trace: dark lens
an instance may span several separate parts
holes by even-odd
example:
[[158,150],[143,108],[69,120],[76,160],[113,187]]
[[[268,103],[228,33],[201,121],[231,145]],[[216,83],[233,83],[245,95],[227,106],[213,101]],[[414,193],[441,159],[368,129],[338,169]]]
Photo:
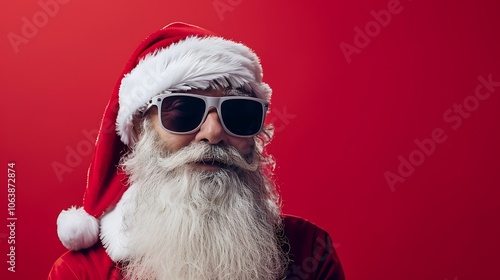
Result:
[[201,99],[189,96],[171,96],[164,98],[161,107],[161,117],[164,128],[174,132],[188,132],[195,129],[201,123],[205,109],[205,102]]
[[224,123],[228,130],[237,135],[244,136],[252,135],[258,133],[261,128],[263,117],[263,108],[262,104],[254,100],[240,99],[230,99],[222,102],[221,107],[221,113]]

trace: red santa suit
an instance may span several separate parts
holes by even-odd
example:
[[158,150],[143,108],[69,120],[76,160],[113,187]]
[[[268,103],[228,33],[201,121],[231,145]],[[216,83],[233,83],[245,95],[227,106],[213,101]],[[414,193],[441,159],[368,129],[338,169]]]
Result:
[[[211,82],[234,88],[246,88],[258,98],[270,101],[271,93],[270,87],[262,81],[262,70],[259,59],[253,51],[244,45],[228,40],[200,27],[181,23],[173,23],[161,29],[144,39],[127,63],[115,87],[105,111],[96,143],[94,158],[89,169],[88,179],[82,208],[72,208],[61,212],[57,221],[59,237],[64,246],[70,250],[56,261],[49,275],[49,279],[121,279],[119,262],[115,262],[110,258],[99,239],[99,230],[103,218],[120,200],[128,188],[126,174],[117,170],[121,156],[127,153],[136,141],[133,126],[133,117],[148,100],[166,89],[186,90],[191,84],[197,87],[205,87]],[[284,216],[284,233],[289,243],[282,248],[291,259],[286,274],[286,279],[344,279],[343,271],[328,233],[311,223],[297,217]]]

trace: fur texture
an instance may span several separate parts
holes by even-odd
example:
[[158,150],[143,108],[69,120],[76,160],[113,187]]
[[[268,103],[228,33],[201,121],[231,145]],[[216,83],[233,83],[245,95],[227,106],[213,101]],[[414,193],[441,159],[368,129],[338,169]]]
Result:
[[70,250],[77,250],[90,247],[98,241],[99,225],[97,219],[89,214],[82,208],[71,207],[67,210],[63,210],[59,215],[57,219],[57,233],[63,245]]

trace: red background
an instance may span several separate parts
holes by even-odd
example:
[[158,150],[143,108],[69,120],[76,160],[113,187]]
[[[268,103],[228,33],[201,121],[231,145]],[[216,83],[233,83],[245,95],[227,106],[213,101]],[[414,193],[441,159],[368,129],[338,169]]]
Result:
[[[7,0],[0,11],[1,95],[1,162],[6,173],[8,162],[16,162],[16,273],[7,272],[7,228],[7,190],[5,181],[0,193],[0,271],[0,279],[45,279],[54,260],[65,251],[57,238],[55,223],[58,213],[71,205],[81,205],[88,165],[91,159],[85,149],[90,142],[82,132],[97,129],[104,108],[125,62],[142,39],[151,32],[173,21],[183,21],[199,25],[252,47],[261,57],[265,79],[274,89],[272,108],[278,132],[270,148],[278,163],[276,173],[283,199],[285,212],[306,217],[331,232],[348,280],[375,279],[440,280],[499,279],[500,223],[499,120],[500,86],[487,99],[473,103],[479,76],[500,81],[499,5],[494,1],[458,1],[401,0],[397,14],[392,14],[390,22],[377,30],[370,12],[385,9],[395,0],[361,1],[251,1],[247,0],[167,1],[67,1],[43,23],[43,10],[37,1],[19,1]],[[388,171],[398,175],[399,155],[408,160],[411,153],[419,161],[412,174],[390,187],[384,175]],[[415,141],[430,138],[437,127],[444,131],[447,138],[424,158],[419,158]],[[347,59],[340,47],[341,42],[355,46],[355,26],[363,30],[368,23],[373,37]],[[474,108],[460,124],[443,120],[443,114],[465,100]],[[51,166],[56,162],[65,164],[69,151],[79,149],[81,160],[59,179]],[[13,33],[22,36],[23,16],[31,23],[38,20],[38,30],[17,47],[8,39]],[[224,2],[229,8],[220,15],[213,6]]]

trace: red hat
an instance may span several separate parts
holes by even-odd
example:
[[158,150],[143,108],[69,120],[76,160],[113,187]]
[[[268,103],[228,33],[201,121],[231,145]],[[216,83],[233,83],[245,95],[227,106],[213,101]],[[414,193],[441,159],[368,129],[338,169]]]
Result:
[[203,89],[216,86],[250,89],[258,97],[270,101],[271,91],[268,85],[262,82],[262,70],[259,59],[251,49],[239,43],[221,37],[208,30],[196,26],[183,23],[171,23],[145,38],[129,60],[113,91],[111,98],[105,110],[96,142],[95,154],[89,169],[86,189],[82,208],[73,207],[60,213],[57,222],[59,237],[64,246],[71,250],[77,250],[90,247],[96,243],[99,237],[99,220],[107,213],[114,208],[128,187],[126,175],[117,169],[121,156],[128,152],[137,139],[133,127],[133,119],[148,100],[166,90],[188,90],[192,88]]

